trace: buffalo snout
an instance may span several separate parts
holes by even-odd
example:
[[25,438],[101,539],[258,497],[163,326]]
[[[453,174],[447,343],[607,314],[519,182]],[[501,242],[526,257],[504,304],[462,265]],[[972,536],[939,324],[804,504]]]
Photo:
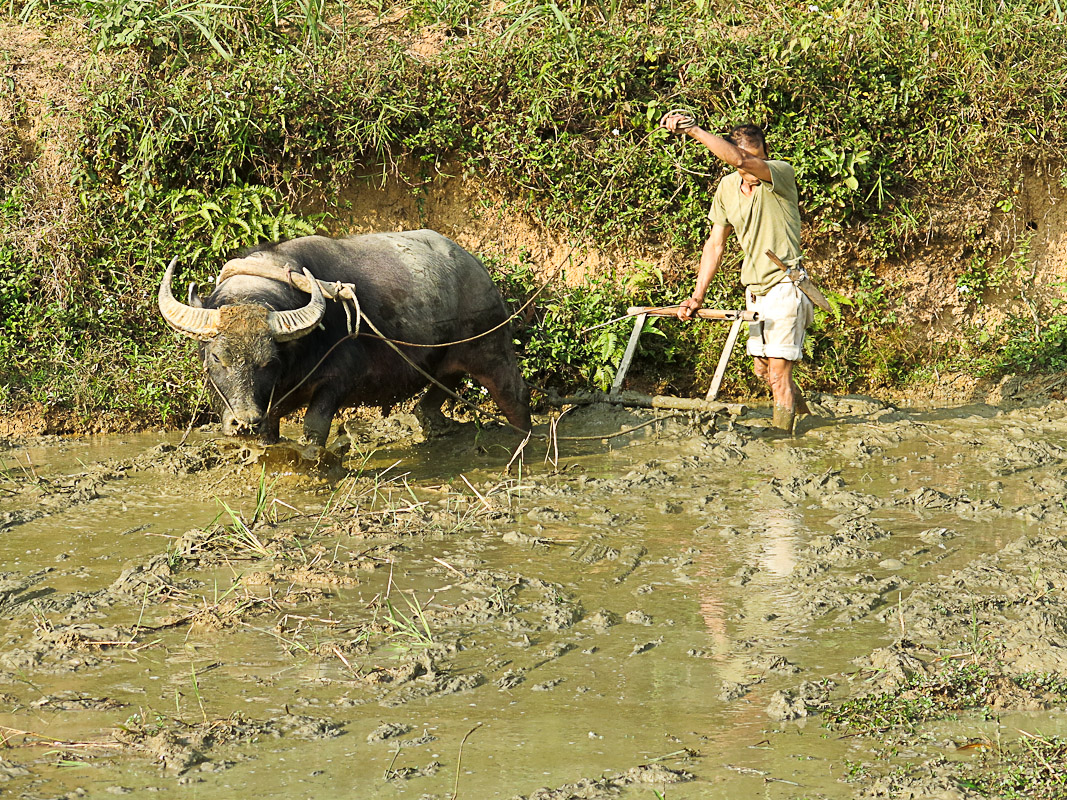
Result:
[[253,435],[258,433],[264,416],[256,411],[246,412],[239,415],[228,412],[223,415],[222,429],[224,434],[230,436]]

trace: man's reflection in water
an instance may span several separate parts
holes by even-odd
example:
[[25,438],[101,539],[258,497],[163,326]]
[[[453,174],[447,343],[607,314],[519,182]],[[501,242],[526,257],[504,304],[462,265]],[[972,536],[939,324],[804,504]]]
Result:
[[792,509],[776,509],[767,512],[765,532],[763,540],[763,556],[760,568],[777,578],[789,577],[796,565],[796,556],[795,551],[801,526],[801,516]]
[[[796,551],[802,530],[801,515],[794,509],[772,509],[764,512],[762,526],[755,528],[756,537],[737,537],[729,557],[723,555],[722,544],[710,548],[705,541],[699,544],[700,610],[709,633],[713,660],[724,661],[732,654],[734,640],[765,635],[775,627],[765,619],[770,615],[781,616],[784,605],[790,602],[788,595],[778,590],[779,584],[793,572],[797,562]],[[735,621],[730,632],[727,625],[728,608],[739,609],[743,617]],[[723,574],[734,564],[739,563],[733,574]]]

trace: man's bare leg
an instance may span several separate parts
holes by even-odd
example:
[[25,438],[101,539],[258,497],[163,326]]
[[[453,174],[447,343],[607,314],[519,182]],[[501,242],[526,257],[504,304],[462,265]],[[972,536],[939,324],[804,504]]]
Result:
[[774,413],[773,417],[775,426],[792,433],[796,415],[810,413],[803,396],[792,377],[793,369],[796,362],[782,358],[768,357],[755,357],[754,371],[771,389],[774,402]]

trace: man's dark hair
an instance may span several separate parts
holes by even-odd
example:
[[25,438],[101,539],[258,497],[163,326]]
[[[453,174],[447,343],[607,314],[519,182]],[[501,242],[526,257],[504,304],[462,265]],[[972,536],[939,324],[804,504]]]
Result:
[[726,139],[737,146],[741,146],[745,144],[758,146],[762,147],[765,154],[769,153],[767,146],[765,134],[763,130],[760,126],[749,123],[734,126],[730,131]]

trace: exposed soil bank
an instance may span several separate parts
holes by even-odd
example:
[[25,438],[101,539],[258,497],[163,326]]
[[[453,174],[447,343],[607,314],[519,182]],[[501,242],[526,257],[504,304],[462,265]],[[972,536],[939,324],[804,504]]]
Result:
[[[865,397],[820,397],[796,440],[777,436],[759,409],[739,419],[674,415],[628,433],[653,417],[620,408],[574,408],[559,423],[558,450],[534,441],[514,460],[515,437],[467,425],[447,438],[422,442],[406,414],[352,426],[316,469],[294,469],[297,459],[196,432],[184,447],[149,435],[101,438],[9,437],[0,442],[0,559],[2,737],[0,780],[16,797],[101,796],[196,783],[198,797],[227,797],[239,786],[265,797],[387,797],[568,798],[867,797],[964,797],[1007,792],[1001,779],[1040,733],[1042,759],[1054,765],[1056,737],[1067,733],[1067,576],[1061,532],[1067,519],[1067,411],[1063,401],[908,410]],[[1057,796],[1031,781],[1030,796]]]

